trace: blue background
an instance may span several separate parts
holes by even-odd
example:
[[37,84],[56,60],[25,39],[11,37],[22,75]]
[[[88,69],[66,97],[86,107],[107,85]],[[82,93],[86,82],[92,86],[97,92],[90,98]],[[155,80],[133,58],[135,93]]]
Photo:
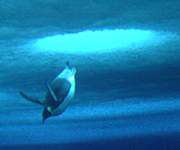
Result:
[[[0,149],[50,149],[54,148],[63,150],[68,149],[93,149],[152,150],[179,149],[180,145],[180,91],[180,46],[179,42],[180,14],[180,2],[177,0],[153,0],[149,1],[145,0],[92,0],[88,1],[84,0],[75,0],[71,1],[57,0],[0,0],[0,105]],[[70,67],[77,67],[76,80],[77,86],[75,96],[66,111],[61,115],[47,119],[44,125],[41,124],[43,107],[32,103],[24,99],[19,94],[19,90],[23,92],[43,100],[46,92],[46,80],[50,83],[65,66],[67,59],[70,63]],[[141,34],[131,35],[129,30],[148,31],[152,33],[148,40],[142,36],[142,40],[138,41],[134,40]],[[45,41],[38,45],[38,40],[44,40],[46,36],[50,38],[58,34],[65,41],[63,47],[59,39],[49,41]],[[112,36],[118,45],[114,49],[113,40],[107,40],[106,43],[100,42],[109,37]],[[115,32],[120,30],[123,31],[129,31],[124,36],[119,38]],[[125,38],[133,41],[121,43]],[[103,44],[107,44],[109,49],[104,49]],[[90,38],[87,31],[93,31]],[[114,32],[107,35],[105,33],[110,30]],[[83,45],[82,39],[84,39],[88,45]],[[65,39],[63,35],[68,35],[69,39]],[[78,33],[82,33],[83,37],[80,38]],[[51,44],[56,47],[47,46]],[[78,49],[79,46],[85,49]],[[99,36],[96,31],[100,32]]]

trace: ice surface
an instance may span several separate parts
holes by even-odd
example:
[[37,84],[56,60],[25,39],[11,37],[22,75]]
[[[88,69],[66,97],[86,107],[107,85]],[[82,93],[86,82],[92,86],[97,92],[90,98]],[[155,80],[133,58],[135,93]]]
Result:
[[[180,65],[180,45],[179,28],[180,2],[176,0],[153,0],[149,1],[135,0],[128,0],[124,1],[118,0],[111,1],[107,0],[86,1],[82,0],[69,1],[59,0],[34,0],[28,1],[0,0],[0,101],[1,105],[0,114],[0,149],[62,149],[112,149],[125,149],[151,150],[170,149],[174,150],[180,148],[180,128],[179,124],[180,120]],[[77,87],[75,96],[70,105],[62,115],[49,118],[43,126],[41,123],[42,117],[41,115],[43,108],[24,99],[19,94],[19,90],[43,100],[45,96],[46,90],[45,85],[46,81],[51,82],[64,67],[68,59],[71,67],[77,67],[76,79]]]

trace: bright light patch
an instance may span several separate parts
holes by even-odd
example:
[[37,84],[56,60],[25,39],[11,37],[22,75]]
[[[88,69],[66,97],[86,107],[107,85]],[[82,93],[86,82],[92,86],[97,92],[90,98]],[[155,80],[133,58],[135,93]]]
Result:
[[40,39],[37,40],[33,46],[33,48],[37,51],[46,51],[62,53],[108,53],[122,49],[128,48],[132,49],[145,46],[152,45],[156,45],[164,40],[164,35],[161,35],[156,32],[147,30],[136,30],[133,29],[129,30],[114,30],[92,31],[87,31],[76,33],[70,34],[58,35],[47,37]]

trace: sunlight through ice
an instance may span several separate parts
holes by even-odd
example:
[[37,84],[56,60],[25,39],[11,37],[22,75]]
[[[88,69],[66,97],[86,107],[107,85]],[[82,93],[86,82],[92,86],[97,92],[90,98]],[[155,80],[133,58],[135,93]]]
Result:
[[33,44],[33,48],[34,48],[36,52],[40,51],[46,52],[44,51],[63,53],[108,53],[122,49],[126,48],[133,49],[145,46],[154,46],[162,43],[168,39],[168,34],[163,34],[158,32],[147,30],[137,30],[133,29],[127,30],[118,29],[116,30],[107,30],[89,31],[91,30],[81,32],[68,34],[58,35],[51,36],[40,39],[39,39]]

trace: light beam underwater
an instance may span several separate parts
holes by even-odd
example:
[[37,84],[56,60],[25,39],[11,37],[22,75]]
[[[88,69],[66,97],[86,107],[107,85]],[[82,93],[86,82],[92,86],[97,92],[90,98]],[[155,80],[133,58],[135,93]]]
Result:
[[166,41],[171,37],[171,34],[167,33],[163,33],[149,30],[139,30],[131,29],[127,30],[118,29],[114,30],[105,30],[91,31],[89,30],[81,32],[68,34],[61,35],[57,35],[46,37],[39,39],[37,39],[33,45],[33,49],[37,52],[41,51],[46,52],[71,53],[71,54],[82,53],[109,53],[122,49],[134,49],[145,46],[155,46],[165,42]]

